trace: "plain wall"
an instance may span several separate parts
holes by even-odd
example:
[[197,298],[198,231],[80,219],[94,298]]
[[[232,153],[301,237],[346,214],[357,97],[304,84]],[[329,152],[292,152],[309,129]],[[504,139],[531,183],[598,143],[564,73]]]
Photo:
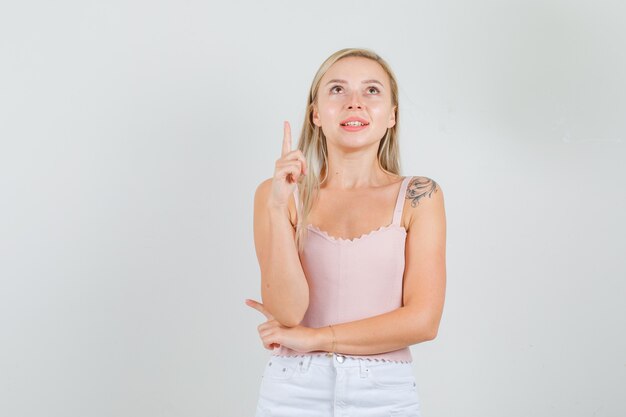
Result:
[[263,348],[256,329],[265,317],[243,303],[245,298],[260,300],[260,279],[252,235],[253,194],[258,184],[271,176],[281,148],[283,119],[291,122],[296,147],[309,85],[321,61],[340,48],[371,47],[391,64],[400,84],[400,140],[402,175],[426,175],[441,184],[447,200],[447,292],[444,313],[437,339],[411,347],[424,417],[624,416],[626,383],[626,241],[626,30],[623,24],[626,7],[619,1],[320,1],[312,2],[107,1],[3,2],[0,14],[0,415],[14,417],[155,416],[253,416],[264,364],[271,353]]

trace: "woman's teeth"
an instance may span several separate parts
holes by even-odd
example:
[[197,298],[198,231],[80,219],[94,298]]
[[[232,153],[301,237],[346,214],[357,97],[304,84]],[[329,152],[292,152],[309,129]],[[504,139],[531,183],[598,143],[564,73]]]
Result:
[[356,121],[353,122],[350,122],[344,123],[341,125],[348,126],[361,126],[366,124]]

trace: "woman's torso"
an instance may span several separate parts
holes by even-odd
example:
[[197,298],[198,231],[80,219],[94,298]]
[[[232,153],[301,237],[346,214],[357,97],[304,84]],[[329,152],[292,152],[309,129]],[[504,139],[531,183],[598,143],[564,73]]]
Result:
[[[303,251],[299,256],[309,285],[309,306],[302,322],[303,326],[317,328],[362,319],[397,309],[402,306],[402,286],[404,270],[404,254],[407,226],[410,222],[410,210],[404,210],[405,205],[410,204],[405,197],[407,187],[412,177],[400,177],[400,180],[387,185],[378,190],[355,190],[335,192],[322,190],[309,216]],[[372,359],[412,362],[410,349],[406,347],[395,351],[368,355],[343,355]],[[286,356],[299,356],[303,354],[281,346],[273,351],[273,355]],[[297,220],[296,207],[299,203],[296,189],[294,193],[292,219]],[[306,354],[324,354],[320,350]]]

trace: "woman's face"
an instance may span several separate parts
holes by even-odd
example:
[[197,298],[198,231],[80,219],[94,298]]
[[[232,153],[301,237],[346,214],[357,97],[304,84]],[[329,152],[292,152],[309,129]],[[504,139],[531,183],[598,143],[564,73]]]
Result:
[[[322,77],[317,96],[317,102],[314,106],[312,118],[315,125],[321,127],[328,143],[347,148],[360,147],[379,142],[384,136],[387,129],[395,126],[395,106],[392,105],[390,80],[386,72],[376,61],[361,57],[349,57],[341,59],[333,64]],[[346,126],[345,122],[353,119],[358,119],[365,125]]]

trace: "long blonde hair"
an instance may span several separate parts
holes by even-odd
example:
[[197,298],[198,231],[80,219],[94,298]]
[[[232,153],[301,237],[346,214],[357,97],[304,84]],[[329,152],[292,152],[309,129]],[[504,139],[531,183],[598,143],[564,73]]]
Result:
[[[330,67],[339,60],[348,57],[362,57],[371,59],[379,63],[388,75],[390,80],[392,105],[395,106],[395,125],[387,130],[379,145],[377,156],[380,167],[385,171],[394,174],[400,175],[399,150],[397,136],[399,118],[398,95],[397,81],[393,72],[387,62],[372,50],[361,48],[346,48],[335,52],[323,62],[315,75],[311,85],[306,107],[305,117],[297,148],[303,152],[307,162],[307,175],[298,177],[298,197],[300,205],[297,215],[296,236],[296,245],[300,253],[303,249],[303,243],[305,235],[308,231],[306,227],[308,216],[312,208],[314,196],[319,192],[320,184],[326,180],[328,173],[328,158],[326,138],[321,128],[315,125],[312,118],[314,106],[316,103],[321,79]],[[322,169],[326,175],[320,180]]]

